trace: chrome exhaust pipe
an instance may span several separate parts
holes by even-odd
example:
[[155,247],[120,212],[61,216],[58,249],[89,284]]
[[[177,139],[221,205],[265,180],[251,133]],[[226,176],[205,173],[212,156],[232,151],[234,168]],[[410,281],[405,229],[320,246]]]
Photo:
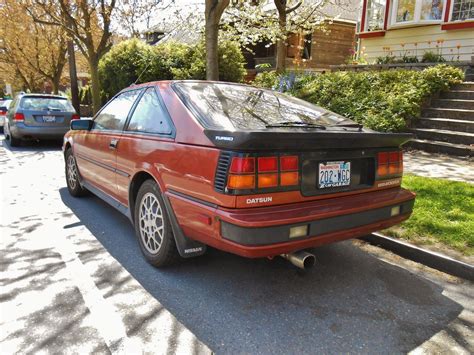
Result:
[[282,257],[289,261],[294,265],[299,268],[305,270],[312,268],[315,264],[316,259],[314,255],[305,251],[298,251],[293,253],[287,254],[281,254],[281,258]]

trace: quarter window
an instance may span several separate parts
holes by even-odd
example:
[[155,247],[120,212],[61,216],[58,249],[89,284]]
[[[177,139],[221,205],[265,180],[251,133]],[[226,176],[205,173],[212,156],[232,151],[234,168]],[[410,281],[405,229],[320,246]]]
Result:
[[134,90],[132,91],[125,92],[119,95],[110,102],[107,105],[99,114],[94,121],[94,129],[105,130],[122,130],[130,110],[141,91],[139,90]]
[[154,88],[148,88],[140,100],[135,109],[129,123],[127,130],[130,131],[163,134],[171,134],[172,130],[167,113],[161,104],[157,94]]

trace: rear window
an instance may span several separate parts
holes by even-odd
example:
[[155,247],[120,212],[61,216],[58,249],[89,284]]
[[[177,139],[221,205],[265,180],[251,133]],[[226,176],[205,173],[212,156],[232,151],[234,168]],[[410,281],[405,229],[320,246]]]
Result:
[[271,126],[287,125],[291,127],[298,127],[306,124],[322,125],[329,126],[349,119],[299,99],[273,91],[242,85],[219,83],[191,82],[176,82],[174,86],[186,104],[190,105],[202,125],[206,128],[228,130],[242,130],[265,129]]
[[46,111],[64,111],[71,112],[75,111],[72,105],[66,98],[46,97],[23,97],[20,104],[20,107],[25,110]]

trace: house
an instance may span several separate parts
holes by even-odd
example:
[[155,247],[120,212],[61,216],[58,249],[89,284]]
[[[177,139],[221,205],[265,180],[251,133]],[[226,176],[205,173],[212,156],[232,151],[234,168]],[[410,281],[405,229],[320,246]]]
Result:
[[474,0],[362,0],[362,10],[360,16],[360,29],[358,36],[360,40],[359,55],[370,63],[375,61],[377,57],[392,56],[396,57],[415,56],[420,60],[425,52],[431,52],[441,56],[447,61],[470,61],[474,53]]
[[[333,4],[329,4],[318,10],[329,18],[322,29],[316,29],[313,33],[307,34],[295,33],[289,35],[286,57],[286,65],[288,69],[322,70],[328,69],[330,65],[344,64],[351,56],[356,46],[355,37],[358,13],[360,12],[360,0],[338,0]],[[190,28],[186,20],[188,14],[204,11],[203,4],[198,2],[183,8],[179,1],[174,8],[170,7],[165,11],[161,13],[161,20],[157,20],[158,24],[144,31],[143,35],[146,42],[152,44],[173,40],[191,44],[199,40],[201,33],[194,28]],[[260,64],[265,64],[268,69],[274,68],[276,63],[276,48],[274,44],[261,42],[243,51],[246,62],[246,67],[248,74],[247,79],[253,78]],[[167,21],[179,6],[182,20],[178,25]],[[269,11],[276,11],[273,1],[266,0]],[[318,7],[318,1],[308,0],[309,3],[314,2]]]

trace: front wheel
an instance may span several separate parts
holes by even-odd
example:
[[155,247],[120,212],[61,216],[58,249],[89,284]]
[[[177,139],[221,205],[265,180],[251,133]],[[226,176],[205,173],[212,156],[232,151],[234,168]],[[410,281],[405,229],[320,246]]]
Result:
[[161,267],[169,265],[175,262],[180,258],[172,232],[166,209],[161,194],[157,185],[153,180],[147,180],[141,186],[137,194],[134,212],[135,230],[140,246],[142,252],[148,262],[156,267]]
[[79,179],[79,175],[76,162],[71,148],[66,150],[65,158],[66,166],[65,171],[67,186],[69,192],[72,196],[77,197],[84,196],[87,192],[87,190],[81,186]]

